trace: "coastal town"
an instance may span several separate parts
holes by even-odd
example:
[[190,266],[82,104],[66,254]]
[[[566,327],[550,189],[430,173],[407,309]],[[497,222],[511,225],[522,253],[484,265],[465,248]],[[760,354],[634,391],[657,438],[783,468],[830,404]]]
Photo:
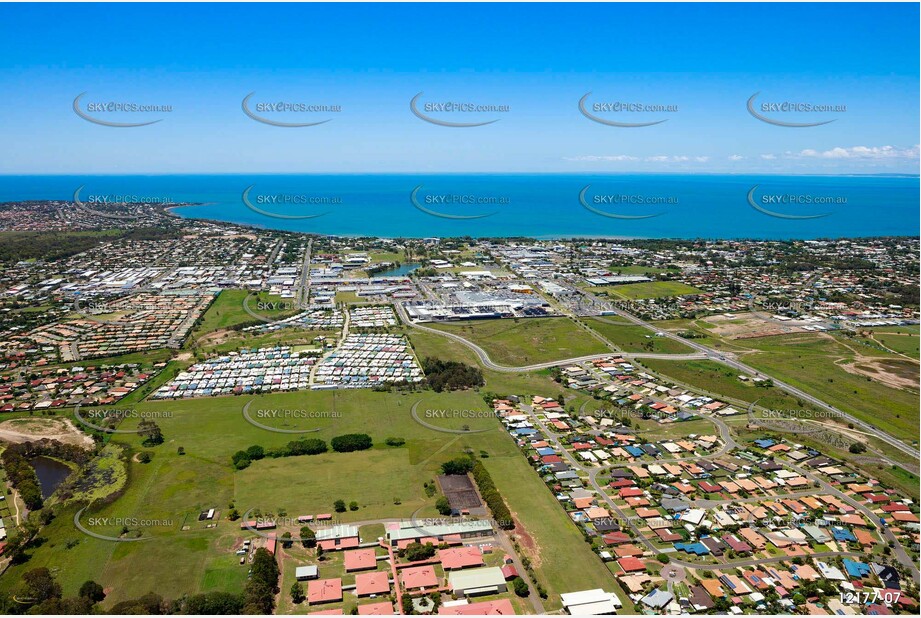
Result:
[[[208,592],[231,593],[271,562],[278,571],[273,611],[302,614],[915,614],[918,607],[919,508],[918,503],[918,239],[887,238],[810,241],[699,241],[344,238],[283,232],[179,218],[161,205],[119,211],[161,228],[148,238],[141,230],[58,243],[46,255],[13,243],[0,279],[0,438],[32,457],[48,457],[62,440],[78,445],[56,486],[33,497],[15,467],[4,473],[3,581],[23,575],[39,560],[54,564],[48,548],[33,547],[36,531],[89,551],[136,537],[169,553],[196,537],[202,562],[229,584],[176,585],[187,603]],[[111,212],[80,211],[79,218],[58,219],[71,203],[20,202],[0,205],[4,233],[54,234],[109,229]],[[187,498],[143,496],[134,484],[156,465],[187,466],[198,456]],[[171,591],[86,567],[86,577],[103,583],[124,610],[149,588],[166,600]],[[134,519],[114,526],[123,491],[138,498]],[[37,530],[26,525],[47,511],[55,517]]]

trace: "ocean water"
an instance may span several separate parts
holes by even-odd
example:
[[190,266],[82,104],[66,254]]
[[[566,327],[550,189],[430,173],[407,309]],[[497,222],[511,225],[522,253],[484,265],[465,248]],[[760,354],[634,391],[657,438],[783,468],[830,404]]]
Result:
[[483,237],[520,236],[547,238],[589,236],[654,238],[761,239],[802,239],[896,235],[919,236],[919,177],[886,176],[784,176],[641,174],[357,174],[353,175],[167,175],[145,176],[0,176],[0,201],[39,199],[73,200],[78,188],[80,201],[131,197],[203,204],[175,209],[181,217],[219,220],[267,228],[348,236],[408,237],[459,236]]

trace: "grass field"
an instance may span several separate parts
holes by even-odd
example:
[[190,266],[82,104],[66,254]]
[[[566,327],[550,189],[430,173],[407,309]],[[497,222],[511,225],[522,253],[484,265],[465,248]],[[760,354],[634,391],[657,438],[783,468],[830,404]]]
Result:
[[921,337],[919,337],[919,325],[895,328],[886,328],[886,327],[870,329],[875,339],[886,347],[897,352],[908,356],[915,359],[919,359],[919,347],[921,347]]
[[592,289],[605,293],[611,296],[619,297],[626,300],[633,300],[676,296],[701,293],[701,290],[680,282],[672,281],[655,281],[648,282],[609,286],[599,286]]
[[[245,311],[243,304],[250,292],[246,290],[228,289],[221,292],[202,317],[200,323],[194,328],[190,337],[190,341],[194,341],[207,334],[217,330],[228,328],[241,324],[256,322],[258,321]],[[283,299],[278,296],[263,293],[253,295],[248,302],[249,308],[255,313],[270,319],[277,319],[287,317],[297,312],[284,307],[278,310],[262,309],[257,304],[261,302],[293,303],[293,299]]]
[[656,337],[654,332],[644,327],[628,323],[618,323],[607,318],[585,318],[584,320],[587,325],[598,332],[621,349],[628,352],[645,352],[681,354],[694,352],[691,348],[667,337]]
[[759,387],[752,383],[739,380],[739,373],[715,361],[705,360],[675,361],[655,359],[643,359],[642,364],[657,373],[680,382],[711,393],[718,397],[728,397],[751,403],[757,400],[759,406],[773,410],[795,411],[793,410],[815,409],[775,387]]
[[[432,430],[414,421],[410,413],[414,402],[421,417],[428,410],[487,410],[482,398],[475,392],[435,393],[395,393],[315,391],[257,396],[249,411],[255,417],[257,410],[306,410],[335,412],[338,417],[319,420],[259,420],[282,429],[321,429],[306,436],[326,439],[348,432],[369,432],[376,445],[369,451],[261,460],[236,473],[230,465],[230,454],[254,444],[276,448],[298,436],[267,431],[246,422],[241,411],[248,398],[216,398],[137,404],[138,410],[161,412],[158,422],[166,439],[163,445],[145,449],[134,435],[118,434],[111,441],[153,454],[150,464],[129,461],[129,484],[123,495],[109,505],[98,505],[80,519],[88,528],[89,517],[99,518],[91,531],[118,537],[121,519],[139,518],[148,522],[129,526],[150,540],[120,543],[87,537],[73,528],[73,509],[65,510],[41,533],[48,541],[30,552],[32,557],[26,564],[12,567],[0,580],[0,589],[14,590],[24,570],[44,566],[53,567],[66,595],[73,594],[86,579],[94,579],[110,590],[106,605],[155,590],[169,597],[210,590],[239,590],[246,569],[236,564],[230,547],[241,538],[239,524],[225,520],[232,501],[241,513],[256,507],[263,513],[312,514],[332,511],[333,500],[358,501],[359,509],[341,514],[341,520],[408,517],[422,506],[431,511],[435,499],[426,497],[422,483],[433,479],[441,462],[470,449],[490,455],[484,462],[533,539],[535,548],[568,557],[565,562],[546,560],[538,572],[552,596],[571,590],[577,581],[611,589],[610,577],[566,518],[553,497],[497,422],[490,418],[425,418],[426,422],[448,428],[491,429],[481,433],[456,434]],[[198,512],[211,508],[222,511],[217,528],[205,529],[197,520]],[[383,444],[390,436],[405,438],[406,446],[394,448]],[[137,419],[127,419],[120,428],[129,428]]]
[[835,363],[836,358],[851,359],[854,353],[835,339],[810,334],[778,336],[746,341],[747,345],[761,352],[743,357],[747,364],[794,385],[855,416],[907,441],[916,441],[919,429],[918,393],[889,387],[864,376],[849,373]]
[[433,326],[440,330],[462,336],[485,349],[494,362],[505,365],[520,366],[567,358],[607,352],[607,347],[568,318],[531,318],[519,319],[485,320],[459,324],[438,324]]

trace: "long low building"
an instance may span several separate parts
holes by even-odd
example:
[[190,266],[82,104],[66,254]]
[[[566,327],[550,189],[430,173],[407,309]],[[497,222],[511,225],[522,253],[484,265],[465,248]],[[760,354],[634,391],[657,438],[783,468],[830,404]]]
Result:
[[603,615],[616,614],[617,610],[621,608],[622,603],[615,593],[607,592],[601,589],[591,589],[582,591],[561,594],[561,598],[564,608],[572,615]]
[[430,539],[440,542],[454,538],[458,540],[468,538],[493,535],[493,529],[490,521],[476,520],[467,520],[454,523],[442,524],[433,523],[429,525],[412,522],[403,522],[397,527],[387,530],[386,534],[391,546],[397,546],[403,543]]
[[470,596],[496,594],[507,591],[505,576],[500,567],[485,567],[451,572],[448,577],[448,585],[454,595],[463,596]]

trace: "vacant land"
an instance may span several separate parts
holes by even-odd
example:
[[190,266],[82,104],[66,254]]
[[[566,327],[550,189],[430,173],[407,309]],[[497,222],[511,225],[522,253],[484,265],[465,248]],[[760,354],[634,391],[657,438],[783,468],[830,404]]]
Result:
[[[506,497],[511,509],[525,526],[521,543],[532,560],[539,562],[542,553],[567,557],[565,561],[545,560],[537,571],[552,597],[548,606],[558,605],[558,594],[571,590],[577,581],[612,590],[608,572],[595,568],[597,560],[511,439],[493,418],[441,417],[439,410],[488,410],[481,396],[473,391],[449,393],[403,393],[314,391],[234,398],[228,397],[137,404],[140,411],[155,411],[166,442],[156,447],[144,447],[136,435],[114,435],[111,442],[153,455],[149,464],[129,457],[127,489],[110,504],[96,504],[80,518],[83,525],[97,533],[115,537],[122,536],[121,520],[135,518],[146,521],[129,525],[129,535],[139,535],[149,540],[116,542],[91,538],[73,528],[74,507],[64,510],[41,534],[48,541],[32,550],[29,562],[11,567],[0,581],[0,590],[13,590],[26,569],[60,564],[63,555],[71,568],[54,572],[66,595],[73,595],[86,579],[98,580],[109,592],[105,606],[155,590],[172,597],[210,590],[238,591],[246,576],[246,567],[237,564],[232,547],[243,539],[238,523],[226,519],[233,507],[241,514],[250,509],[291,516],[332,512],[334,500],[357,501],[359,508],[336,516],[349,521],[387,517],[408,517],[420,507],[423,514],[434,515],[434,499],[426,495],[423,484],[434,479],[442,462],[468,450],[489,455],[483,460]],[[371,434],[376,446],[367,451],[259,460],[243,471],[234,471],[229,456],[252,445],[275,448],[302,437],[325,439],[353,431]],[[309,410],[336,413],[322,419],[257,417],[262,424],[286,430],[320,429],[312,434],[282,434],[260,428],[244,420],[242,408],[250,400],[249,416],[256,419],[258,410]],[[220,510],[218,525],[209,529],[196,520],[199,512],[212,508]],[[468,433],[448,433],[431,429],[414,420],[411,411],[416,403],[417,415],[430,425],[457,430],[469,425]],[[523,382],[540,386],[540,392],[550,392],[548,378],[534,375]],[[386,437],[404,438],[404,447],[385,446]],[[128,418],[120,428],[129,430],[138,420]]]
[[872,339],[889,349],[915,359],[919,359],[919,347],[921,347],[921,337],[919,337],[919,325],[895,328],[889,328],[885,327],[879,328],[869,329]]
[[438,324],[433,326],[440,330],[462,336],[486,350],[492,360],[500,365],[521,366],[544,362],[607,352],[607,347],[571,320],[562,318],[542,318],[487,320],[458,324]]
[[607,318],[587,318],[583,321],[622,350],[628,352],[645,352],[681,354],[694,352],[691,348],[670,338],[657,336],[654,331],[638,325],[613,321]]
[[717,398],[726,397],[749,403],[757,401],[759,406],[773,410],[786,410],[791,411],[813,408],[775,387],[756,386],[753,382],[740,380],[738,372],[714,361],[705,360],[676,361],[653,359],[643,359],[642,364],[655,372],[679,382],[713,394]]
[[[746,345],[758,350],[758,353],[746,355],[743,361],[754,367],[811,393],[832,405],[901,438],[912,441],[917,439],[919,427],[917,387],[912,391],[893,388],[869,376],[846,370],[843,365],[854,363],[863,367],[872,361],[856,357],[854,349],[827,335],[806,334],[771,337],[747,341]],[[879,365],[879,360],[873,370],[885,370],[888,365]],[[896,370],[902,372],[907,369],[901,365]]]
[[702,293],[701,290],[680,282],[670,281],[655,281],[611,286],[599,286],[592,289],[600,292],[604,292],[611,296],[619,297],[628,300],[667,297]]

